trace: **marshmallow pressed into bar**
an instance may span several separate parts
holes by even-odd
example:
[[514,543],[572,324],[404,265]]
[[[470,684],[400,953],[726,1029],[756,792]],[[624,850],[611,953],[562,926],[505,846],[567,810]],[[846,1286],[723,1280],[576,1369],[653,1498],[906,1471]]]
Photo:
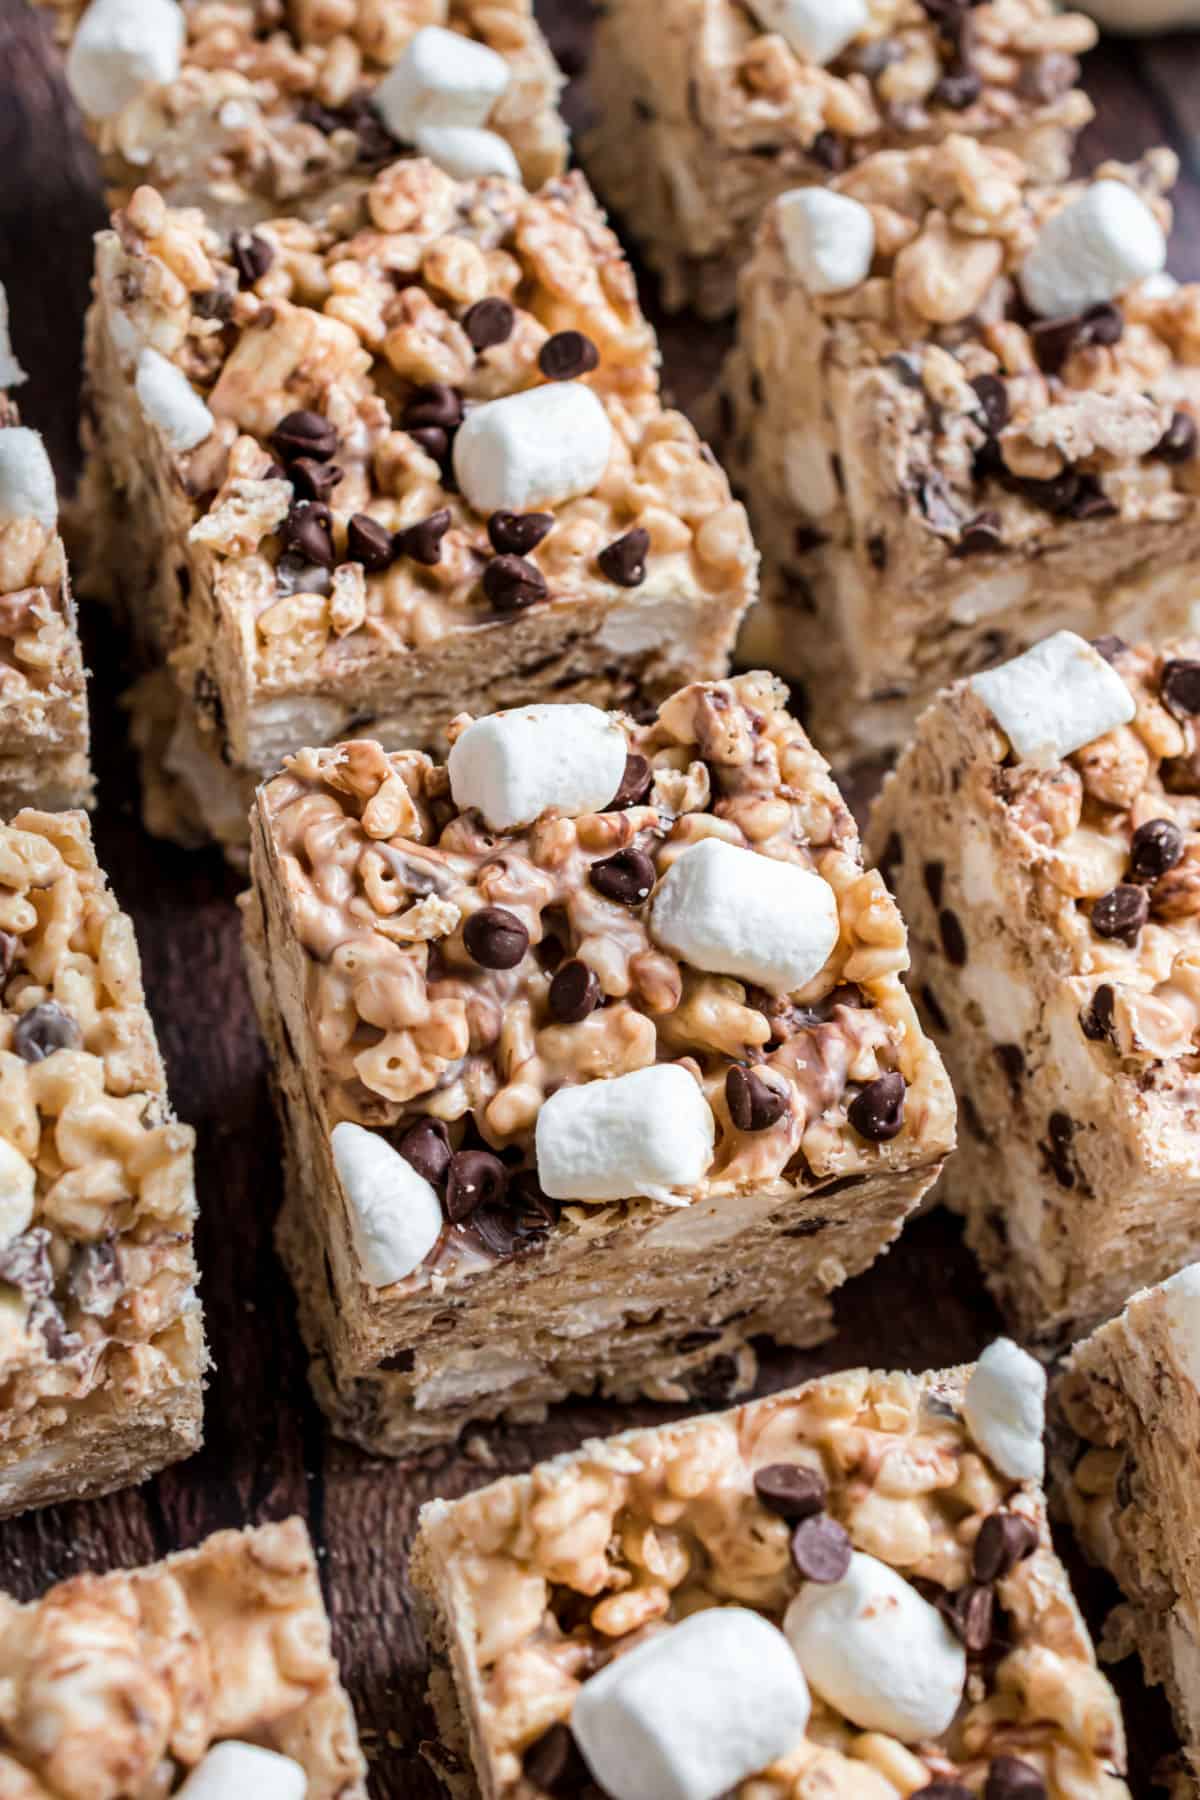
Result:
[[546,704],[514,709],[473,721],[454,741],[447,763],[453,799],[461,809],[476,808],[489,826],[500,831],[529,824],[550,807],[569,816],[603,810],[617,793],[625,768],[628,740],[613,717],[588,704]]
[[20,1150],[6,1138],[0,1137],[0,1250],[6,1249],[15,1238],[26,1231],[33,1218],[36,1182],[35,1168]]
[[183,11],[177,0],[91,0],[69,48],[66,67],[68,86],[81,109],[91,120],[110,120],[149,86],[169,83],[179,75],[185,31]]
[[657,941],[702,970],[752,981],[774,994],[802,988],[822,971],[837,943],[839,934],[837,902],[828,882],[811,870],[743,849],[712,836],[686,847],[673,861],[654,894],[651,925]]
[[479,42],[432,24],[417,31],[396,64],[375,91],[374,104],[392,134],[401,141],[414,141],[421,130],[428,127],[472,128],[484,126],[493,107],[509,85],[510,67],[503,57]]
[[417,150],[456,180],[473,180],[493,176],[513,181],[520,181],[520,169],[514,152],[505,139],[493,131],[472,127],[431,125],[419,128],[415,141]]
[[1136,708],[1134,698],[1117,672],[1094,647],[1070,631],[1060,631],[1018,657],[971,677],[969,686],[987,706],[1021,760],[1040,763],[1059,761],[1133,718]]
[[479,405],[467,415],[454,440],[454,470],[463,492],[473,507],[484,513],[502,510],[520,513],[560,503],[595,488],[608,466],[614,431],[598,395],[578,381],[546,384]]
[[694,1077],[677,1064],[661,1064],[612,1078],[559,1089],[542,1104],[536,1127],[537,1175],[543,1191],[552,1199],[601,1203],[638,1196],[682,1203],[708,1170],[713,1154],[715,1127],[712,1111]]
[[173,450],[182,453],[195,448],[213,433],[215,422],[211,413],[183,372],[155,349],[148,347],[141,351],[137,364],[135,384],[138,400],[146,416],[162,433]]
[[766,30],[776,31],[793,50],[813,64],[824,65],[835,59],[868,23],[869,14],[866,0],[749,0],[750,9]]
[[58,515],[57,488],[53,471],[40,434],[25,426],[0,427],[0,523],[32,517],[49,532],[56,527]]
[[964,1414],[973,1435],[1004,1474],[1015,1480],[1042,1480],[1045,1460],[1043,1441],[1047,1379],[1043,1366],[1008,1338],[999,1338],[981,1354],[964,1396]]
[[444,1225],[440,1201],[432,1186],[384,1139],[352,1122],[342,1121],[332,1130],[331,1143],[338,1175],[351,1209],[352,1228],[364,1276],[375,1287],[385,1287],[410,1275],[436,1245]]
[[177,1790],[178,1800],[252,1800],[304,1800],[308,1787],[308,1776],[303,1766],[291,1758],[252,1744],[227,1740],[213,1746]]
[[1021,287],[1033,311],[1047,319],[1071,316],[1111,300],[1135,282],[1158,273],[1165,268],[1167,253],[1165,233],[1149,207],[1126,182],[1100,178],[1048,218],[1020,272]]
[[857,286],[869,274],[875,246],[875,228],[872,213],[855,199],[823,189],[811,188],[786,192],[776,204],[777,223],[790,269],[815,294],[834,294]]

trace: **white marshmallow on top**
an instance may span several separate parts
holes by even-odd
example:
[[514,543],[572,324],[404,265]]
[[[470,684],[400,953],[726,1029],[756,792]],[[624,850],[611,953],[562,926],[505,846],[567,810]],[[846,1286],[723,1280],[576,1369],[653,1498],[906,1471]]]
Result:
[[335,1125],[330,1139],[336,1170],[349,1206],[352,1235],[364,1278],[372,1287],[385,1287],[407,1277],[421,1264],[437,1242],[444,1225],[441,1203],[435,1189],[380,1135],[346,1120]]
[[697,969],[750,981],[778,995],[804,987],[823,968],[837,943],[840,930],[836,898],[829,884],[812,871],[708,836],[682,850],[658,885],[651,904],[650,929],[656,941]]
[[615,1800],[715,1800],[801,1745],[812,1707],[804,1676],[782,1632],[757,1613],[739,1607],[716,1607],[698,1612],[612,1661],[578,1691],[571,1717],[572,1734],[595,1780]]
[[[1168,1330],[1175,1353],[1194,1386],[1200,1391],[1200,1263],[1192,1263],[1159,1285],[1158,1291],[1162,1297]],[[1149,1292],[1142,1292],[1131,1304],[1149,1298]]]
[[0,523],[32,517],[47,530],[53,530],[57,525],[58,505],[55,478],[41,436],[30,428],[16,426],[0,429]]
[[587,385],[570,381],[543,385],[483,404],[469,411],[454,440],[454,471],[462,492],[474,510],[486,514],[499,510],[522,512],[555,505],[594,489],[605,473],[612,447],[613,429],[602,402]]
[[828,190],[814,187],[787,191],[776,202],[777,223],[788,265],[812,293],[822,295],[843,292],[860,284],[869,275],[875,251],[875,228],[872,213],[857,200]]
[[779,34],[794,51],[808,61],[822,66],[833,60],[868,23],[869,13],[866,0],[749,0],[750,8],[763,27]]
[[464,181],[499,175],[514,182],[521,182],[521,171],[515,154],[508,142],[496,132],[480,128],[453,126],[427,126],[416,132],[415,143],[418,151],[456,180]]
[[211,435],[215,427],[214,417],[181,370],[159,352],[151,348],[144,348],[139,355],[135,380],[136,393],[144,415],[160,430],[173,450],[182,454],[196,447]]
[[1162,228],[1146,203],[1123,182],[1107,179],[1096,181],[1046,221],[1021,271],[1020,281],[1027,302],[1043,319],[1071,315],[1112,299],[1136,281],[1160,272],[1166,264],[1167,244]]
[[1008,1338],[999,1338],[980,1355],[964,1392],[963,1413],[972,1438],[1001,1472],[1012,1480],[1041,1482],[1045,1471],[1044,1434],[1047,1379],[1043,1366]]
[[0,1137],[0,1249],[27,1230],[32,1222],[35,1199],[35,1170],[25,1156],[5,1138]]
[[966,1652],[936,1609],[890,1566],[868,1554],[855,1552],[845,1577],[835,1584],[806,1583],[786,1611],[782,1627],[814,1693],[863,1731],[885,1733],[907,1744],[938,1736],[949,1727],[962,1699],[966,1675]]
[[417,31],[392,69],[375,90],[374,105],[390,132],[401,141],[412,142],[423,127],[479,127],[485,124],[494,106],[509,85],[511,71],[507,60],[489,47],[461,34],[433,24]]
[[715,1140],[715,1118],[696,1080],[679,1064],[660,1064],[619,1076],[560,1088],[544,1102],[537,1119],[535,1143],[538,1180],[543,1191],[552,1199],[604,1203],[638,1196],[683,1205],[711,1165]]
[[506,830],[533,822],[550,807],[570,817],[602,809],[615,797],[624,773],[628,751],[626,735],[614,717],[586,703],[528,705],[475,720],[460,734],[451,749],[447,764],[453,801],[461,809],[476,808],[492,830]]
[[1136,705],[1130,690],[1113,667],[1091,645],[1071,631],[1059,631],[1008,662],[970,677],[969,685],[988,708],[1020,760],[1046,764],[1066,757],[1135,717]]
[[65,63],[68,88],[85,115],[96,120],[111,118],[146,88],[175,80],[179,76],[185,31],[183,13],[176,0],[92,0],[73,38]]
[[4,286],[0,282],[0,389],[10,389],[27,381],[27,376],[16,358],[11,345],[9,304]]
[[308,1783],[306,1770],[293,1759],[254,1745],[230,1740],[213,1745],[177,1791],[176,1800],[246,1800],[252,1793],[255,1800],[305,1800]]

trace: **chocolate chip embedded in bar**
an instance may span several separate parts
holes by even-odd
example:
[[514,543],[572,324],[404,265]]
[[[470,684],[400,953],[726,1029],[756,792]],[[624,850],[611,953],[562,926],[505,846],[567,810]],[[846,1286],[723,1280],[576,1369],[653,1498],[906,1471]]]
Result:
[[[807,1345],[829,1333],[829,1292],[883,1251],[934,1178],[954,1138],[954,1099],[899,979],[907,961],[904,927],[878,876],[863,871],[853,820],[771,676],[751,675],[682,689],[645,725],[580,703],[537,705],[454,723],[447,765],[363,741],[297,754],[257,795],[246,945],[255,999],[272,1057],[288,1156],[288,1195],[279,1241],[298,1293],[318,1396],[339,1431],[388,1454],[454,1438],[474,1421],[520,1416],[574,1392],[669,1399],[742,1392],[753,1376],[756,1335]],[[786,1481],[772,1503],[793,1518],[796,1562],[834,1578],[849,1553],[838,1528],[805,1525]]]
[[1059,1342],[1114,1314],[1137,1287],[1154,1282],[1200,1252],[1200,1164],[1191,1123],[1192,1068],[1200,1025],[1200,687],[1190,681],[1198,645],[1130,646],[1115,638],[1092,645],[1062,631],[1008,663],[947,688],[927,711],[877,802],[868,837],[873,851],[889,859],[892,886],[911,931],[915,990],[971,1122],[940,1191],[967,1216],[967,1236],[1017,1334]]
[[667,307],[690,305],[712,318],[733,310],[738,272],[750,255],[754,228],[766,205],[788,189],[818,189],[877,151],[902,151],[956,134],[1021,157],[1040,183],[1066,179],[1075,135],[1093,111],[1079,85],[1078,55],[1096,43],[1096,27],[1078,12],[1058,14],[1050,0],[1009,0],[981,7],[954,0],[880,13],[860,0],[735,0],[609,0],[597,23],[589,73],[597,123],[583,138],[583,158],[604,198],[638,239],[647,261],[660,273]]
[[[448,1741],[470,1743],[479,1791],[503,1800],[602,1792],[616,1800],[786,1800],[799,1793],[869,1800],[927,1793],[939,1800],[1059,1800],[1072,1784],[1096,1800],[1127,1800],[1120,1706],[1101,1673],[1050,1535],[1040,1483],[994,1455],[995,1409],[975,1406],[978,1369],[911,1376],[855,1369],[718,1414],[598,1441],[457,1500],[425,1505],[411,1565],[434,1656],[437,1721]],[[1023,1416],[1021,1461],[1030,1468],[1043,1440],[1040,1404]],[[1006,1417],[1002,1437],[1011,1453],[1016,1441]]]
[[[1148,618],[1164,636],[1189,630],[1190,571],[1200,568],[1200,375],[1187,344],[1200,310],[1200,285],[1179,286],[1163,274],[1175,156],[1154,150],[1138,165],[1058,187],[1039,184],[1021,158],[956,134],[935,147],[868,159],[822,188],[787,191],[768,211],[743,280],[738,341],[724,369],[720,430],[728,464],[747,496],[763,560],[763,601],[747,619],[740,652],[806,684],[815,739],[835,760],[877,757],[900,748],[921,710],[947,681],[993,668],[1063,626],[1089,640],[1139,630]],[[967,25],[998,9],[949,8]],[[1167,563],[1185,578],[1162,580]]]

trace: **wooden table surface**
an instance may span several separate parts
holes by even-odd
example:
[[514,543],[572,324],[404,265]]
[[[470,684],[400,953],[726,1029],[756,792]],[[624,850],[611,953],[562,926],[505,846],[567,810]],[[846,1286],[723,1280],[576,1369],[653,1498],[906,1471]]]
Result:
[[[198,1129],[199,1252],[210,1341],[216,1362],[208,1395],[204,1453],[142,1488],[97,1502],[53,1508],[0,1526],[0,1586],[24,1598],[77,1571],[143,1563],[223,1527],[301,1513],[317,1542],[341,1665],[356,1706],[377,1795],[432,1800],[441,1790],[419,1749],[433,1726],[423,1699],[425,1666],[406,1591],[406,1557],[418,1507],[433,1494],[456,1494],[496,1474],[631,1422],[629,1413],[598,1403],[560,1409],[539,1429],[495,1430],[486,1436],[488,1463],[448,1453],[403,1466],[373,1461],[331,1439],[309,1395],[289,1290],[272,1251],[271,1228],[280,1193],[280,1152],[239,952],[235,879],[215,854],[189,854],[156,843],[141,832],[118,698],[129,675],[111,622],[98,613],[85,621],[100,794],[95,826],[102,863],[136,924],[147,984],[179,1113]],[[11,297],[16,347],[31,379],[20,395],[26,420],[44,431],[66,478],[73,467],[80,324],[90,270],[90,233],[104,221],[95,176],[41,28],[19,0],[0,0],[0,275]],[[998,1322],[952,1219],[937,1211],[913,1226],[890,1255],[839,1296],[837,1337],[817,1353],[766,1352],[764,1389],[856,1363],[922,1368],[970,1359],[996,1331]],[[1099,114],[1083,145],[1083,161],[1133,157],[1151,143],[1170,142],[1183,162],[1172,266],[1179,276],[1200,277],[1200,39],[1172,38],[1153,45],[1105,44],[1086,61],[1085,77]],[[1115,1671],[1127,1712],[1135,1794],[1151,1794],[1153,1765],[1174,1743],[1161,1694],[1146,1692],[1129,1662]],[[685,318],[663,325],[667,386],[682,405],[705,392],[726,337]],[[540,0],[539,12],[568,73],[577,78],[586,64],[590,0]],[[1105,1580],[1079,1568],[1066,1543],[1094,1627],[1113,1596]],[[586,115],[577,79],[567,100],[573,124]],[[668,1414],[647,1404],[636,1415],[650,1421]]]

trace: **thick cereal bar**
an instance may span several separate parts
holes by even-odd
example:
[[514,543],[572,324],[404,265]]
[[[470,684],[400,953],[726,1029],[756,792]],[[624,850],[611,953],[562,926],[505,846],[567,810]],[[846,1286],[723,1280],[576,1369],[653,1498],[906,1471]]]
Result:
[[967,1218],[968,1236],[1002,1305],[1023,1332],[1067,1340],[1115,1313],[1136,1288],[1162,1278],[1200,1252],[1200,1164],[1195,1066],[1200,990],[1200,643],[1180,644],[1159,651],[1105,639],[1094,648],[1063,632],[1006,665],[954,685],[929,708],[877,803],[869,834],[872,853],[895,890],[912,935],[913,981],[928,1028],[946,1056],[962,1109],[964,1136],[941,1191]]
[[326,218],[354,204],[379,167],[416,146],[460,173],[505,172],[535,187],[563,170],[568,140],[557,107],[561,77],[535,21],[530,0],[182,0],[40,0],[55,12],[59,36],[67,46],[67,77],[100,151],[111,205],[124,206],[136,187],[149,182],[178,206],[200,206],[212,225],[226,231],[276,216]]
[[9,345],[7,299],[0,285],[0,818],[7,817],[24,803],[54,808],[89,805],[92,797],[85,676],[65,552],[58,530],[58,506],[55,478],[40,435],[20,425],[17,407],[6,391],[27,379]]
[[125,1486],[194,1451],[200,1442],[205,1353],[193,1255],[193,1132],[173,1118],[151,1020],[145,1006],[134,929],[104,884],[84,814],[24,811],[0,828],[0,1515]]
[[119,592],[150,655],[171,671],[144,691],[138,715],[156,824],[244,841],[250,789],[289,752],[365,732],[391,747],[436,745],[450,716],[553,697],[617,705],[663,697],[687,679],[723,674],[741,613],[754,592],[756,559],[744,513],[693,427],[660,404],[655,338],[638,307],[632,272],[579,175],[554,180],[534,196],[502,178],[457,183],[425,160],[408,160],[377,175],[345,237],[293,220],[273,220],[241,248],[143,188],[100,241],[88,353],[96,438],[88,485],[95,530],[93,581]]
[[1056,1387],[1056,1493],[1088,1553],[1115,1576],[1124,1597],[1105,1627],[1106,1648],[1116,1655],[1140,1654],[1148,1681],[1167,1687],[1193,1780],[1190,1793],[1200,1792],[1200,1575],[1196,1549],[1200,1524],[1200,1475],[1195,1448],[1200,1440],[1200,1265],[1190,1265],[1157,1286],[1134,1295],[1122,1314],[1073,1349]]
[[0,1594],[0,1793],[10,1800],[158,1800],[171,1793],[183,1800],[366,1800],[365,1770],[350,1702],[339,1682],[311,1544],[301,1520],[295,1518],[242,1531],[226,1530],[151,1567],[68,1579],[26,1606]]
[[1044,1374],[1021,1350],[1001,1339],[971,1369],[916,1375],[851,1370],[709,1417],[598,1441],[455,1502],[436,1500],[424,1507],[412,1566],[434,1657],[431,1691],[444,1741],[467,1774],[457,1793],[510,1800],[607,1794],[613,1800],[899,1800],[1122,1800],[1124,1747],[1118,1702],[1103,1678],[1049,1533],[1041,1489]]
[[1200,558],[1200,464],[1195,455],[1200,392],[1200,285],[1179,288],[1161,273],[1174,157],[1160,150],[1132,169],[1106,164],[1087,185],[1032,188],[1021,160],[958,136],[933,149],[877,156],[822,191],[786,195],[768,214],[744,282],[739,344],[727,369],[725,422],[731,469],[748,492],[764,558],[764,603],[752,619],[745,653],[809,684],[815,741],[834,758],[894,750],[940,684],[1009,655],[1062,625],[1087,635],[1186,631]]
[[281,1247],[297,1288],[319,1396],[341,1432],[389,1453],[457,1435],[471,1420],[524,1415],[572,1392],[676,1399],[744,1390],[754,1375],[754,1335],[807,1346],[829,1335],[829,1293],[887,1248],[953,1145],[954,1099],[899,978],[907,963],[904,927],[877,874],[864,872],[856,830],[823,762],[785,711],[782,684],[757,675],[683,689],[644,727],[586,706],[538,707],[456,725],[448,769],[365,741],[298,755],[257,796],[247,943],[259,1013],[275,1062],[290,1172]]
[[1075,133],[1093,116],[1090,102],[1078,86],[1078,55],[1096,42],[1096,27],[1079,13],[1061,13],[1047,0],[855,0],[610,0],[601,10],[589,72],[599,120],[584,143],[589,168],[603,196],[638,239],[647,260],[661,275],[667,307],[690,305],[711,318],[733,310],[738,272],[750,253],[756,223],[766,204],[787,189],[820,184],[878,150],[909,149],[959,133],[1020,155],[1038,181],[1066,179]]

